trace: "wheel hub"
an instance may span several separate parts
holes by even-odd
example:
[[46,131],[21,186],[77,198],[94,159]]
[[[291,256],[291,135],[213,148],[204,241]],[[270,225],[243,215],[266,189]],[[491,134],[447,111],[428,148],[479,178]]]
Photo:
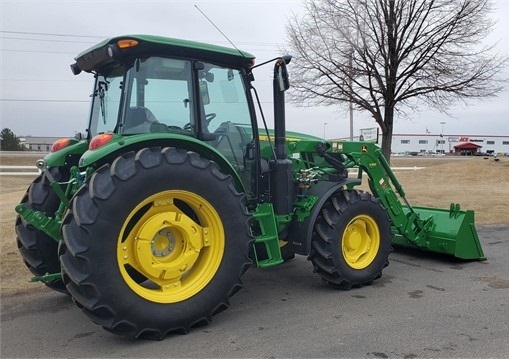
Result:
[[175,238],[171,231],[167,229],[162,229],[155,234],[153,239],[151,242],[151,250],[154,256],[159,257],[163,257],[168,255],[174,250],[175,246]]
[[343,235],[342,242],[342,249],[343,255],[348,265],[355,269],[363,269],[370,265],[375,258],[380,244],[380,233],[377,224],[374,219],[367,215],[359,215],[350,221]]
[[[221,262],[224,250],[224,231],[220,217],[210,203],[194,193],[173,190],[159,193],[146,199],[133,209],[125,223],[124,228],[129,228],[129,235],[120,234],[120,240],[117,249],[117,257],[123,278],[132,290],[147,300],[163,303],[174,303],[190,298],[208,284],[215,274]],[[138,281],[131,272],[139,273],[143,277],[143,281]],[[178,199],[178,206],[175,204]]]
[[360,234],[355,230],[351,230],[348,234],[346,238],[346,247],[350,250],[356,250],[360,247],[362,242],[362,238]]

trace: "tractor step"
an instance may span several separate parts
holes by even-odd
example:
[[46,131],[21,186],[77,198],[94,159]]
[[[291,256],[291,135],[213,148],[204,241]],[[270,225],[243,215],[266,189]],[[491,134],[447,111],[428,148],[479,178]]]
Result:
[[[273,207],[271,203],[263,203],[258,205],[252,217],[258,222],[261,234],[255,236],[255,240],[253,246],[253,251],[255,255],[256,266],[260,268],[265,268],[278,265],[284,262],[281,255],[278,232]],[[264,244],[268,258],[261,260],[258,259],[257,252],[255,246],[257,244]]]

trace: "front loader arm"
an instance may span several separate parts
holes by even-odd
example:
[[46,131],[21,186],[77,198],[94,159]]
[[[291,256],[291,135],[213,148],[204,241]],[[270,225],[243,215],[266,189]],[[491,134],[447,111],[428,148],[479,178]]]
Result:
[[[387,161],[378,147],[371,143],[357,142],[342,142],[340,148],[343,150],[337,151],[347,156],[348,160],[344,165],[348,168],[359,167],[359,178],[361,178],[363,171],[368,176],[370,189],[375,197],[379,198],[385,208],[386,208],[394,226],[399,234],[403,236],[416,245],[422,247],[426,247],[426,235],[433,223],[433,219],[430,217],[422,221],[405,198],[405,193],[401,185],[392,171]],[[406,212],[396,193],[396,191],[408,210]],[[332,147],[337,149],[337,145]]]
[[474,222],[474,211],[461,211],[458,204],[453,203],[448,210],[418,207],[412,207],[405,198],[405,193],[402,187],[379,148],[375,144],[364,142],[332,142],[331,151],[342,154],[348,159],[344,163],[345,168],[358,168],[358,176],[361,180],[363,172],[368,176],[370,188],[374,196],[380,199],[393,223],[394,244],[418,248],[451,255],[464,259],[484,259],[484,255],[480,244]]

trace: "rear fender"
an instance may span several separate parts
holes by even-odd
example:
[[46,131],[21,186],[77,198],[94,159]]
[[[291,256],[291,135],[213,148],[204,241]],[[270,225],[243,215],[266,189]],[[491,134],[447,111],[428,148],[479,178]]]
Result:
[[223,173],[232,175],[237,189],[244,192],[244,188],[239,175],[228,160],[219,152],[213,147],[205,142],[189,136],[174,134],[155,133],[153,134],[144,134],[125,136],[115,135],[111,141],[101,147],[91,150],[87,150],[81,157],[79,164],[80,169],[92,166],[97,168],[107,163],[111,163],[117,157],[125,153],[133,151],[137,151],[143,148],[154,147],[173,147],[197,153],[202,157],[214,161],[220,168]]
[[305,255],[309,255],[311,246],[311,242],[314,225],[322,207],[332,194],[343,189],[347,185],[353,186],[361,184],[361,179],[346,179],[340,182],[321,181],[311,187],[308,191],[309,196],[318,196],[317,201],[311,210],[310,215],[302,221],[298,221],[295,216],[289,227],[287,240],[292,246],[293,251],[298,254]]
[[55,152],[51,152],[44,157],[46,167],[70,167],[78,164],[79,158],[87,151],[88,147],[88,141],[84,140],[83,141],[79,141],[75,139],[71,139],[71,144]]

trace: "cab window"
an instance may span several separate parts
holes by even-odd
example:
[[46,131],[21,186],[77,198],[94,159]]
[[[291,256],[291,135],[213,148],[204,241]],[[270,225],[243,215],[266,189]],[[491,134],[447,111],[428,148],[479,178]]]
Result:
[[153,57],[146,59],[138,59],[128,73],[127,77],[129,84],[126,95],[128,104],[126,108],[122,128],[122,134],[130,134],[156,132],[180,132],[190,134],[191,125],[193,121],[192,81],[191,66],[189,61],[168,58]]

